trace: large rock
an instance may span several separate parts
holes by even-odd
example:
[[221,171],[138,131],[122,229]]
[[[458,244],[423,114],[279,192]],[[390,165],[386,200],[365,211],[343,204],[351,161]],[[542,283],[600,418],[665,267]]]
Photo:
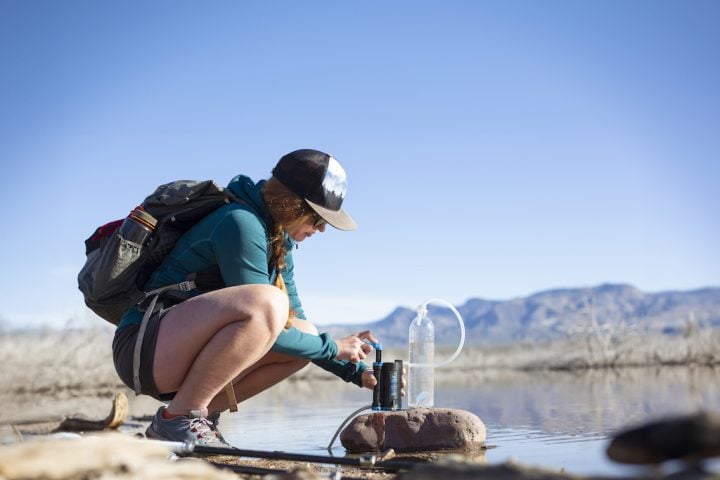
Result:
[[356,417],[341,433],[340,438],[342,445],[350,452],[382,451],[391,448],[397,451],[451,450],[469,450],[483,447],[486,437],[486,430],[482,421],[475,415],[465,410],[433,408],[418,408],[406,410],[385,412],[376,412]]

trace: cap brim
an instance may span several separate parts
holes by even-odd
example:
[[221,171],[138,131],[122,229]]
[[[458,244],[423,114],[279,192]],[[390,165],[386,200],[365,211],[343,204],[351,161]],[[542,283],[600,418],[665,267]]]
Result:
[[330,225],[340,230],[349,231],[357,228],[356,222],[343,209],[337,210],[331,210],[305,199],[305,200],[310,207]]

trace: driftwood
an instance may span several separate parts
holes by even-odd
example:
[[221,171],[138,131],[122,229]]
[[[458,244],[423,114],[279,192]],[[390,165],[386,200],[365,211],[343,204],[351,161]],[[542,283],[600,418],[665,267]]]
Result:
[[99,431],[112,429],[116,429],[125,422],[128,411],[128,399],[124,393],[120,392],[115,395],[110,413],[105,419],[99,420],[92,420],[80,417],[66,417],[54,431],[56,432],[79,431]]

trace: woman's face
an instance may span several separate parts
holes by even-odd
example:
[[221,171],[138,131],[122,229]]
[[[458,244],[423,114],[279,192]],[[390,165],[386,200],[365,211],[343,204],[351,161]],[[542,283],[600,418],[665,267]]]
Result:
[[323,221],[319,221],[319,217],[314,215],[309,217],[303,222],[293,227],[286,230],[287,234],[294,240],[297,242],[301,242],[312,235],[316,232],[325,232],[326,225]]

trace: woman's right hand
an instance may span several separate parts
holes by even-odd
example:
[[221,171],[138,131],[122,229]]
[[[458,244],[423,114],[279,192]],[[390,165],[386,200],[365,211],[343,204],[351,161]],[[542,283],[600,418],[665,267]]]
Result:
[[350,335],[336,341],[338,352],[335,358],[338,360],[345,360],[356,363],[366,358],[366,357],[374,348],[363,340],[367,339],[375,343],[378,343],[376,339],[369,330]]

